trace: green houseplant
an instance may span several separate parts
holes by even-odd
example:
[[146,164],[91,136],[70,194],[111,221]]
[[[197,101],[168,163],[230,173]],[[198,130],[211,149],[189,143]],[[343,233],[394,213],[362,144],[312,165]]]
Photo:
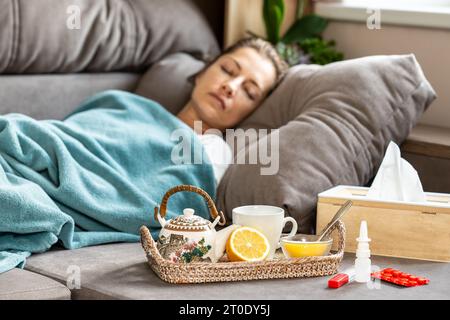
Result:
[[298,18],[282,37],[280,31],[285,13],[285,7],[284,0],[264,0],[263,9],[263,17],[268,41],[275,45],[280,54],[290,66],[303,63],[306,64],[311,63],[323,65],[329,63],[342,60],[343,54],[335,50],[335,41],[327,41],[322,38],[321,34],[327,28],[328,20],[314,14],[304,15],[304,0],[298,0],[296,18]]

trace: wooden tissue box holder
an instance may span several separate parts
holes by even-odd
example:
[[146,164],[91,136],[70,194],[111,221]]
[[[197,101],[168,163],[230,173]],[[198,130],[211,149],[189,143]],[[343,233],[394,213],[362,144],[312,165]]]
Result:
[[422,203],[394,201],[386,201],[367,199],[368,188],[347,186],[338,186],[318,194],[317,219],[317,230],[321,230],[332,218],[339,208],[348,200],[352,200],[353,205],[342,219],[346,227],[345,252],[356,252],[357,243],[356,239],[359,234],[360,221],[367,220],[371,254],[376,255],[425,260],[445,262],[450,262],[450,194],[432,193],[426,193],[427,203]]

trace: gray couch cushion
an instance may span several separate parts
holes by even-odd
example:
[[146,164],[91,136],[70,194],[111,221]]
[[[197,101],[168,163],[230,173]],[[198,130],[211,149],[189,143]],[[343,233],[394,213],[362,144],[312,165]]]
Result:
[[[273,161],[279,160],[277,174],[261,175],[261,168],[268,166],[261,163],[253,165],[235,163],[226,172],[218,188],[218,207],[230,215],[234,207],[250,204],[266,204],[284,207],[288,215],[293,217],[299,222],[299,230],[304,233],[314,232],[317,194],[336,185],[366,185],[375,174],[390,140],[399,144],[405,139],[420,116],[435,97],[435,93],[423,73],[413,54],[396,56],[374,56],[339,62],[323,66],[300,66],[292,68],[283,82],[267,100],[248,118],[241,124],[240,128],[279,128],[279,144],[274,144],[279,150],[279,156],[275,153]],[[247,155],[267,146],[265,138],[240,151]]]
[[185,53],[177,53],[168,56],[154,64],[141,78],[135,93],[154,100],[158,102],[168,110],[174,114],[178,113],[188,101],[193,87],[193,83],[189,82],[188,78],[192,75],[200,71],[206,65],[203,61],[196,59],[190,55]]
[[[103,1],[81,0],[40,0],[36,2],[25,0],[1,0],[0,5],[0,73],[64,73],[85,71],[92,72],[119,71],[142,71],[166,55],[175,52],[190,52],[205,60],[219,53],[218,44],[206,19],[193,0],[107,0]],[[79,16],[76,10],[71,10],[75,4],[79,9]],[[78,29],[77,21],[78,16],[80,24]]]
[[72,297],[69,289],[60,283],[47,277],[25,270],[16,268],[7,272],[0,274],[0,300],[68,300]]
[[97,74],[66,74],[44,75],[0,75],[0,114],[13,113],[22,113],[37,119],[61,119],[76,108],[83,100],[100,91],[111,89],[119,89],[133,92],[140,78],[140,74],[130,73],[99,73]]
[[[351,284],[337,290],[331,290],[326,287],[328,277],[233,282],[223,283],[179,285],[165,283],[156,276],[147,264],[144,251],[139,243],[113,244],[90,247],[74,250],[60,250],[32,255],[27,262],[26,269],[66,282],[68,266],[78,266],[80,270],[81,289],[72,289],[72,299],[146,299],[179,300],[204,299],[231,300],[264,299],[272,300],[287,299],[450,299],[450,294],[448,288],[450,284],[448,274],[450,270],[450,264],[412,260],[377,257],[372,257],[373,265],[397,268],[403,271],[431,278],[430,284],[426,286],[401,290],[395,286],[388,284],[381,284],[380,290],[370,290],[363,284]],[[354,254],[346,254],[341,270],[348,268],[354,263]]]
[[[26,269],[60,281],[66,281],[68,268],[73,265],[79,269],[81,289],[72,289],[72,299],[119,299],[138,298],[149,289],[148,285],[156,280],[153,274],[147,267],[145,253],[139,243],[119,243],[81,248],[76,250],[67,250],[56,248],[42,254],[34,254],[27,259]],[[156,297],[158,292],[146,292],[147,295]]]

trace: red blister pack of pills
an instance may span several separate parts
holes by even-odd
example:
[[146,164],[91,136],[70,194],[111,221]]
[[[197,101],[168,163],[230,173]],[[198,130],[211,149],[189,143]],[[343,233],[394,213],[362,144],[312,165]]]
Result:
[[410,287],[424,285],[429,283],[429,279],[422,277],[417,276],[402,272],[402,271],[390,268],[387,268],[380,271],[372,273],[372,277],[401,286]]

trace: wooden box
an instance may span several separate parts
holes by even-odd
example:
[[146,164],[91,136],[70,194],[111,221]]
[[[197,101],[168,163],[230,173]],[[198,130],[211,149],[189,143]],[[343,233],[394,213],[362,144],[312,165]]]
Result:
[[394,201],[386,201],[366,199],[368,188],[347,186],[338,186],[318,194],[317,219],[317,230],[322,230],[326,224],[330,221],[339,208],[348,200],[352,200],[353,205],[343,217],[347,232],[345,246],[345,252],[355,252],[357,244],[356,239],[359,234],[360,221],[367,220],[371,254],[376,255],[446,262],[450,262],[450,194],[432,193],[426,193],[427,203],[421,203]]

